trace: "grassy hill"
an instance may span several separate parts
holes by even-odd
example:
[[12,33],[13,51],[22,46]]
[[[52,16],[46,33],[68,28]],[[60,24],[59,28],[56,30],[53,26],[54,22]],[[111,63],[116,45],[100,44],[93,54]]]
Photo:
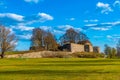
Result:
[[1,59],[0,62],[0,80],[120,80],[120,60],[118,59],[87,59],[69,58],[71,59],[65,58],[60,58],[62,59],[54,58],[49,59],[47,58],[43,58],[39,59]]

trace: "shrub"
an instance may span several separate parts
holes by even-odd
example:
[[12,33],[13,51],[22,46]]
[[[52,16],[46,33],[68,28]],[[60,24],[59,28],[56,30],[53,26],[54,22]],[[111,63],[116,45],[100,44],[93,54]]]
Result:
[[73,56],[69,55],[69,52],[46,52],[42,54],[42,57],[45,58],[69,58]]
[[95,53],[82,52],[77,52],[72,54],[73,57],[82,58],[93,58],[104,57],[104,55],[103,54]]
[[70,52],[57,52],[56,55],[57,58],[71,58],[72,56],[68,53]]

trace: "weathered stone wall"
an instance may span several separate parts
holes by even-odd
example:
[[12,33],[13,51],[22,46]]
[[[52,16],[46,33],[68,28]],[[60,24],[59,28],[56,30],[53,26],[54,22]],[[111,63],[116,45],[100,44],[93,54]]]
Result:
[[[71,51],[72,53],[77,52],[85,52],[84,45],[71,43]],[[90,43],[86,43],[85,45],[89,45],[89,51],[92,52],[93,52],[93,47]]]
[[93,52],[98,53],[100,53],[100,48],[98,46],[94,46],[93,48]]
[[60,54],[58,53],[68,55],[69,54],[73,54],[70,52],[59,52],[55,51],[57,52],[49,51],[41,51],[39,52],[35,52],[22,54],[17,54],[9,55],[5,55],[5,58],[42,58],[49,55],[50,56],[51,54],[51,56],[56,54]]
[[93,47],[94,46],[90,45],[89,44],[90,52],[93,52]]
[[72,53],[77,52],[84,52],[84,45],[77,44],[71,43],[71,51]]
[[33,52],[31,53],[19,54],[7,55],[4,57],[9,58],[41,58],[42,56],[41,55],[45,52]]

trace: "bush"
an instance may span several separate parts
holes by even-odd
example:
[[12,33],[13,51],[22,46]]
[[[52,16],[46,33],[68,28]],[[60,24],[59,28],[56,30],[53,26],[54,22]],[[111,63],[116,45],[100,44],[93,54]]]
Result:
[[95,58],[102,57],[103,59],[104,55],[103,54],[95,53],[82,52],[77,52],[72,54],[73,57],[82,58]]
[[42,57],[45,58],[69,58],[73,56],[69,55],[69,52],[46,52],[42,54]]
[[56,55],[57,58],[71,58],[72,56],[68,53],[70,52],[57,52]]
[[72,53],[72,54],[69,52],[58,52],[60,51],[56,52],[58,51],[54,52],[50,51],[48,52],[44,52],[42,55],[43,58],[104,58],[104,54],[94,53],[84,52],[80,52]]
[[42,58],[55,58],[55,54],[52,52],[45,52],[41,54]]

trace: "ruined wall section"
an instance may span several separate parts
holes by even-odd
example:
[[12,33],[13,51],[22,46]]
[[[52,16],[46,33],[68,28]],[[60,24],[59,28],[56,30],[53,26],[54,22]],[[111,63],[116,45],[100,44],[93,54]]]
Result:
[[71,51],[72,53],[77,52],[84,52],[84,45],[77,44],[71,43]]

